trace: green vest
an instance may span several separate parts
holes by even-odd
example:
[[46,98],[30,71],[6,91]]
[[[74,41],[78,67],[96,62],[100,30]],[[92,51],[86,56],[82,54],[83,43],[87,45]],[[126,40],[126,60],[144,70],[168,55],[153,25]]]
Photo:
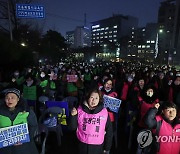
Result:
[[16,79],[17,86],[18,85],[24,84],[22,83],[25,81],[24,76],[21,77]]
[[84,80],[89,81],[91,80],[91,74],[89,72],[88,74],[84,74]]
[[34,86],[29,87],[25,85],[23,87],[23,96],[25,99],[32,100],[36,100],[37,98],[37,88],[38,87]]
[[45,80],[41,82],[40,85],[42,88],[46,87],[48,84],[48,80]]
[[12,121],[9,119],[10,118],[2,115],[0,115],[0,128],[8,127],[11,126],[20,124],[27,123],[27,118],[29,114],[29,112],[19,112],[15,119],[13,120],[15,121]]
[[50,81],[50,89],[55,90],[56,88],[55,82],[54,81]]
[[72,83],[68,83],[67,86],[67,91],[70,92],[74,92],[78,91],[78,88]]

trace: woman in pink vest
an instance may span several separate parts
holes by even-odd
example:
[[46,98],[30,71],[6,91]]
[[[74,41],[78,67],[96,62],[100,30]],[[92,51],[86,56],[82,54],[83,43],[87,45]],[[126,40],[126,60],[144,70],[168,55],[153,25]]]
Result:
[[157,149],[156,154],[180,154],[180,119],[177,118],[177,108],[175,104],[173,103],[167,102],[163,102],[162,107],[162,114],[160,115],[156,115],[158,111],[158,109],[160,105],[159,103],[155,104],[155,107],[149,110],[146,116],[145,121],[146,124],[149,128],[154,129],[155,139]]
[[104,108],[102,100],[102,95],[100,91],[96,89],[92,90],[86,95],[85,100],[78,108],[78,109],[74,108],[72,109],[71,114],[72,116],[70,117],[69,126],[71,130],[76,130],[76,134],[77,138],[79,141],[78,153],[81,154],[109,154],[110,148],[111,150],[113,132],[112,129],[112,125],[106,108]]
[[[108,78],[104,80],[104,84],[101,90],[101,91],[103,95],[106,95],[117,98],[117,93],[114,91],[113,86],[113,79],[109,78]],[[114,122],[115,120],[114,113],[109,110],[108,109],[108,113],[110,117],[111,122]]]

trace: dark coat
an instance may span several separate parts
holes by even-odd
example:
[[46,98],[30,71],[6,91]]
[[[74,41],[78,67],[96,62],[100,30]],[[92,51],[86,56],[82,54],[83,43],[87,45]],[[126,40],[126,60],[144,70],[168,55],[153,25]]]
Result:
[[[79,152],[77,153],[82,154],[102,154],[102,152],[103,150],[110,151],[112,143],[113,131],[112,127],[112,123],[110,121],[109,115],[108,117],[105,130],[106,132],[104,140],[104,143],[100,145],[92,145],[83,143],[79,141],[79,146],[78,148]],[[97,106],[95,110],[89,110],[89,109],[86,105],[82,104],[82,108],[86,113],[91,114],[95,114],[99,112],[103,109],[103,105],[102,104]],[[77,114],[76,116],[71,116],[70,119],[69,124],[69,128],[72,130],[76,130],[77,128],[77,123],[78,125],[77,120],[78,122],[77,118]]]
[[38,126],[38,125],[35,113],[24,104],[26,103],[20,103],[20,105],[17,105],[14,111],[9,111],[8,107],[4,104],[0,107],[0,115],[2,115],[10,118],[12,122],[14,120],[19,112],[23,112],[24,111],[29,112],[29,114],[27,120],[28,126],[30,137],[30,142],[24,143],[22,145],[12,146],[7,147],[3,148],[0,149],[0,154],[38,154],[38,152],[35,144],[33,139],[34,135],[35,132]]
[[[180,121],[177,117],[172,121],[174,122],[170,122],[165,116],[161,115],[157,116],[158,109],[154,108],[151,108],[147,113],[145,116],[145,123],[149,129],[155,129],[152,131],[156,134],[153,135],[159,136],[158,137],[163,135],[168,137],[169,135],[171,136],[172,134],[177,135],[176,130],[179,130],[180,126]],[[153,150],[155,149],[160,152],[157,153],[159,154],[179,154],[180,144],[178,144],[175,142],[162,142],[160,139],[160,142],[155,142],[156,145]],[[163,134],[160,134],[160,133],[163,129]],[[161,121],[161,122],[159,125],[158,123]],[[179,136],[180,135],[176,136],[179,137]]]

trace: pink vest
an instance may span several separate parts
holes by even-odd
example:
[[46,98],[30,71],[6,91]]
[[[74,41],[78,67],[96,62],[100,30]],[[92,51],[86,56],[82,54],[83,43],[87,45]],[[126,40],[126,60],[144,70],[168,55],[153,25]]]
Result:
[[99,145],[103,143],[104,141],[105,132],[105,128],[108,116],[108,113],[106,108],[103,108],[99,113],[95,114],[89,114],[83,111],[81,107],[79,107],[78,110],[78,127],[76,132],[77,136],[78,139],[82,142],[88,144]]
[[156,116],[156,120],[158,121],[162,120],[162,124],[159,131],[159,136],[160,148],[158,154],[180,154],[180,124],[175,125],[174,129],[170,124],[163,120],[161,116]]

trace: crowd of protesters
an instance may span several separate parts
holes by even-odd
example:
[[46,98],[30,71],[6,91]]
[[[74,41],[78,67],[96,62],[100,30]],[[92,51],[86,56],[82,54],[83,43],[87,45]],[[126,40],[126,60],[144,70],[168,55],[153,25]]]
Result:
[[[167,131],[172,131],[164,134],[172,134],[175,130],[175,133],[180,139],[180,112],[178,108],[180,108],[180,71],[175,68],[176,67],[166,65],[160,66],[156,66],[152,64],[145,64],[138,62],[134,63],[130,62],[95,62],[91,63],[83,62],[72,62],[62,61],[56,64],[47,64],[45,63],[39,66],[29,67],[22,70],[15,70],[9,74],[8,78],[1,81],[1,98],[7,93],[6,89],[16,88],[21,91],[21,96],[25,102],[28,101],[36,101],[36,108],[34,111],[38,119],[41,114],[41,108],[42,102],[47,100],[60,101],[69,96],[76,97],[79,102],[70,106],[71,116],[75,116],[76,120],[78,120],[76,115],[83,111],[89,114],[105,114],[106,111],[103,110],[102,103],[100,100],[100,96],[98,91],[90,91],[93,93],[89,93],[89,90],[98,89],[102,95],[107,95],[122,100],[118,115],[107,109],[107,113],[106,118],[108,119],[106,123],[104,123],[104,133],[105,135],[102,139],[102,141],[98,140],[94,144],[101,144],[105,140],[113,142],[105,146],[101,146],[101,150],[105,153],[113,153],[114,149],[119,145],[118,141],[120,140],[118,135],[120,130],[125,134],[126,138],[124,141],[127,146],[128,152],[133,154],[138,153],[148,153],[146,148],[140,148],[137,141],[137,136],[140,131],[146,129],[156,129],[157,125],[154,118],[159,115],[161,120],[155,120],[162,121],[163,119],[161,132],[168,127]],[[84,139],[79,137],[82,130],[77,129],[82,129],[77,125],[81,122],[75,122],[75,120],[70,119],[70,125],[76,123],[72,127],[78,130],[77,131],[77,136],[81,143],[83,142],[80,147],[85,144],[91,144],[91,141],[84,141]],[[162,113],[166,113],[169,108],[177,110],[173,119],[169,119],[165,116],[161,115]],[[93,102],[88,99],[95,99],[97,93],[98,95],[98,102],[95,106],[101,105],[98,110],[94,108],[90,110],[89,106]],[[174,146],[169,146],[170,150],[175,149],[175,152],[170,152],[173,154],[180,154],[180,142]],[[165,154],[162,148],[158,148],[155,153]],[[68,79],[68,75],[74,75],[76,78],[70,81]],[[89,152],[95,154],[93,145],[92,148]],[[110,129],[109,123],[113,126]],[[85,154],[83,150],[79,150],[84,154]],[[6,80],[6,84],[2,83]],[[1,103],[3,106],[3,98]],[[170,103],[172,105],[164,105]],[[105,134],[106,130],[108,130],[107,134]],[[109,139],[105,138],[109,135]],[[156,111],[151,111],[152,108]],[[110,148],[112,143],[112,148]]]

